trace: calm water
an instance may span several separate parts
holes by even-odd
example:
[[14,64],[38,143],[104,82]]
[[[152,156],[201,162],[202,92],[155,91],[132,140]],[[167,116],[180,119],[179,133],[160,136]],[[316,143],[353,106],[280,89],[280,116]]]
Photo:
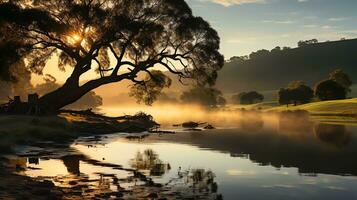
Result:
[[[87,157],[104,162],[120,165],[124,168],[137,169],[153,179],[155,183],[165,184],[178,190],[185,188],[194,193],[198,192],[210,193],[214,195],[222,194],[224,199],[275,199],[357,199],[357,127],[351,126],[322,124],[310,121],[307,117],[260,115],[241,115],[233,117],[229,120],[223,117],[215,119],[211,116],[209,120],[219,129],[198,131],[186,131],[176,128],[178,132],[172,135],[153,135],[140,138],[128,138],[123,134],[108,135],[107,137],[94,141],[90,138],[81,138],[71,147],[85,156],[69,156],[59,159],[37,158],[27,159],[27,165],[33,170],[26,170],[28,176],[49,178],[55,181],[58,186],[71,186],[70,181],[79,179],[87,183],[97,180],[91,187],[101,187],[105,190],[117,190],[121,188],[129,189],[142,183],[127,177],[133,176],[131,171],[119,170],[112,166],[99,166],[89,161]],[[167,123],[163,126],[167,129],[175,129]]]

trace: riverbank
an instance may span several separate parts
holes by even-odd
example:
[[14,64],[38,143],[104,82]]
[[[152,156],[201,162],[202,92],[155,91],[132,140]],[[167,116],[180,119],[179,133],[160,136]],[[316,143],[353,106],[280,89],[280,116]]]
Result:
[[15,145],[25,145],[34,144],[43,141],[52,141],[62,145],[66,145],[78,137],[88,135],[98,135],[119,132],[126,132],[130,133],[147,131],[158,126],[151,116],[144,113],[139,113],[133,116],[109,117],[93,113],[89,111],[84,112],[80,111],[63,111],[55,116],[50,116],[0,115],[0,154],[10,153]]
[[[33,179],[24,175],[23,172],[26,168],[26,157],[22,157],[16,154],[14,149],[18,146],[31,146],[39,149],[37,153],[31,151],[30,155],[50,157],[60,152],[60,157],[66,156],[71,154],[70,145],[76,139],[83,136],[91,136],[95,139],[102,138],[99,135],[118,132],[137,133],[148,131],[158,126],[151,116],[144,113],[139,113],[133,116],[112,117],[108,117],[93,113],[89,111],[84,112],[74,111],[63,111],[55,116],[34,116],[0,115],[0,178],[0,199],[81,199],[81,193],[76,194],[77,190],[57,187],[51,181],[39,179]],[[93,160],[86,159],[93,164],[109,166],[112,165]],[[142,191],[150,192],[151,189],[144,188]],[[115,195],[123,195],[119,193]]]
[[[20,148],[16,148],[16,151],[2,156],[0,164],[0,199],[104,199],[198,199],[207,199],[218,200],[223,198],[219,195],[213,194],[192,193],[190,189],[174,188],[170,185],[155,183],[152,178],[137,168],[127,167],[107,162],[101,158],[97,160],[91,158],[74,149],[70,144],[75,144],[82,143],[89,148],[99,145],[114,136],[114,134],[107,135],[103,133],[112,129],[113,125],[118,130],[127,130],[124,132],[136,132],[158,125],[152,121],[150,116],[141,114],[133,116],[127,116],[114,118],[102,116],[94,114],[85,114],[71,111],[52,118],[36,118],[36,124],[29,116],[12,116],[12,118],[7,118],[8,122],[14,122],[11,120],[18,119],[17,125],[12,124],[12,130],[17,130],[17,135],[23,139],[19,144],[24,144],[25,140],[27,145]],[[29,178],[29,171],[35,171],[44,169],[37,164],[51,160],[61,162],[66,168],[67,172],[61,174],[61,169],[57,168],[55,163],[50,164],[55,167],[57,176],[32,176],[35,178]],[[37,138],[31,138],[25,135],[33,132],[17,126],[28,125],[27,129],[36,129],[43,132],[33,135]],[[89,166],[99,171],[93,172],[95,176],[89,175],[79,166],[84,165]],[[45,141],[43,134],[50,129],[58,134],[57,137],[48,136],[45,138],[57,140]],[[89,132],[85,132],[75,133],[76,130],[88,131],[98,125],[104,127],[103,132],[95,132],[96,128]],[[68,131],[68,139],[60,139],[59,136],[63,135],[62,131]],[[101,172],[104,168],[113,173],[105,173]],[[123,178],[115,174],[126,174]],[[118,121],[118,124],[113,124],[111,120]],[[143,118],[151,119],[147,123]],[[132,185],[129,190],[125,185]],[[108,124],[107,128],[102,124]],[[114,189],[108,185],[111,185],[117,189]],[[126,138],[126,134],[125,134],[121,137]],[[165,166],[160,164],[160,167]],[[65,121],[58,120],[65,119]],[[58,123],[56,126],[54,122]]]

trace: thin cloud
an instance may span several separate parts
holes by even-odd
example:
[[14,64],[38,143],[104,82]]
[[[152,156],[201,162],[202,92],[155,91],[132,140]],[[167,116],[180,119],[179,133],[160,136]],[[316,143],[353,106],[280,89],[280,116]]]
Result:
[[346,17],[336,17],[334,18],[330,18],[327,20],[332,21],[344,21],[350,19]]
[[275,20],[264,20],[260,21],[263,23],[267,23],[282,24],[292,24],[296,22],[288,20],[283,21]]
[[232,6],[235,5],[249,4],[256,3],[266,3],[266,0],[201,0],[199,1],[206,2],[210,2],[222,5],[226,7]]
[[321,26],[321,28],[326,29],[333,29],[334,27],[327,25],[323,26]]
[[307,25],[303,25],[304,28],[315,28],[319,26],[313,24],[309,24]]

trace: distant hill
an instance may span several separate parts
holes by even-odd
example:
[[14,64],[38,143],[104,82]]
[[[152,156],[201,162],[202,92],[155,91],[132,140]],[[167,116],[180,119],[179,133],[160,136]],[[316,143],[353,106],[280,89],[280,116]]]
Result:
[[350,75],[355,84],[357,81],[357,39],[345,40],[312,44],[299,48],[267,51],[262,49],[249,59],[237,59],[226,62],[225,66],[219,73],[217,87],[226,93],[231,93],[240,91],[253,90],[263,91],[266,90],[276,90],[287,85],[291,80],[301,80],[312,86],[317,82],[323,79],[327,78],[328,74],[335,69],[340,68]]

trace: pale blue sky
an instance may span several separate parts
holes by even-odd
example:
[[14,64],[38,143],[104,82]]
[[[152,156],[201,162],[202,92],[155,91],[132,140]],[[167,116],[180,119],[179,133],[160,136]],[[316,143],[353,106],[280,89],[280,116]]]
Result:
[[221,51],[227,59],[232,56],[237,55],[245,55],[262,48],[271,49],[277,46],[286,46],[295,47],[298,40],[316,38],[320,41],[333,40],[338,40],[341,38],[357,38],[357,0],[186,0],[192,8],[195,15],[200,16],[209,21],[214,28],[218,31],[221,38]]

